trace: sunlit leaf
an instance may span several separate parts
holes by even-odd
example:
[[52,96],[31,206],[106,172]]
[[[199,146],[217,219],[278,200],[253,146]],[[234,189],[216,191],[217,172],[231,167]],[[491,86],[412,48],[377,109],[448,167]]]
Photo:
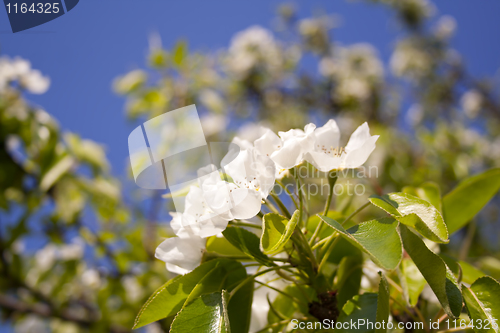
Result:
[[425,200],[416,197],[406,193],[398,192],[382,196],[372,195],[369,199],[372,204],[382,209],[402,223],[415,229],[425,237],[435,242],[444,243],[448,243],[448,232],[442,216],[438,209]]
[[376,264],[385,269],[391,270],[397,267],[402,257],[402,246],[401,239],[397,230],[397,221],[392,218],[385,218],[364,222],[351,228],[346,230],[336,221],[328,217],[320,216],[322,220],[337,231],[350,242],[357,247],[368,254]]
[[283,250],[284,247],[290,238],[297,224],[300,211],[296,210],[290,220],[278,214],[270,213],[263,216],[263,231],[260,243],[261,248],[265,254],[276,254]]
[[462,292],[469,315],[475,324],[473,328],[476,333],[496,333],[500,332],[499,326],[500,316],[500,283],[489,276],[485,276],[475,281],[470,287],[464,287]]
[[216,259],[204,263],[191,272],[170,280],[151,295],[151,296],[143,306],[137,316],[134,324],[134,328],[138,328],[153,322],[176,314],[182,307],[187,300],[192,300],[203,294],[210,293],[216,290],[234,288],[236,283],[240,281],[246,277],[246,272],[239,262],[227,259]]
[[227,293],[224,291],[202,295],[184,307],[175,318],[171,326],[170,333],[176,333],[194,332],[199,333],[227,333],[231,332],[227,310]]

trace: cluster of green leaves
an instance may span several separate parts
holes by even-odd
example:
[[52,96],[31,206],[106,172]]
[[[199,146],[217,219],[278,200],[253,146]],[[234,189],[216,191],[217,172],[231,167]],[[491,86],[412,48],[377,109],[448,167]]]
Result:
[[[255,281],[263,287],[276,290],[272,285],[257,279],[264,274],[274,272],[287,283],[274,300],[267,299],[270,309],[267,315],[268,324],[261,332],[280,332],[288,326],[293,319],[313,321],[329,320],[340,323],[365,319],[374,322],[422,322],[427,332],[446,329],[442,320],[463,319],[467,312],[471,323],[488,320],[497,333],[500,307],[498,300],[499,282],[467,263],[439,253],[437,245],[448,243],[450,235],[458,231],[474,217],[500,189],[500,169],[493,169],[467,179],[443,198],[436,184],[429,183],[417,188],[406,188],[404,192],[370,196],[369,203],[385,212],[387,216],[356,223],[352,219],[366,204],[347,217],[334,211],[305,220],[305,212],[302,203],[292,216],[278,197],[274,195],[274,202],[282,213],[270,212],[262,216],[262,226],[235,221],[223,233],[225,241],[213,239],[219,246],[208,245],[206,250],[211,253],[200,266],[190,273],[170,280],[150,297],[137,316],[135,328],[166,318],[171,324],[171,331],[196,330],[206,332],[248,332]],[[375,277],[377,282],[373,288],[361,287],[362,275]],[[427,285],[438,300],[439,307],[421,293]],[[366,273],[368,260],[376,265],[374,274]],[[244,267],[259,266],[256,274],[248,275]],[[440,320],[439,327],[428,325],[431,319]],[[474,327],[475,332],[483,332],[482,328]],[[386,327],[376,332],[388,331]],[[365,329],[372,333],[376,329]],[[326,233],[321,230],[325,225]]]

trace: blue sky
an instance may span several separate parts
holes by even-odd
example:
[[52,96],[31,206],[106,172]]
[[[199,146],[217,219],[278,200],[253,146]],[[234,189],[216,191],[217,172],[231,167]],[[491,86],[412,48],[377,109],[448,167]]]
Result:
[[[157,31],[161,34],[165,46],[170,47],[180,38],[188,39],[191,49],[202,50],[211,50],[226,46],[234,33],[255,24],[271,28],[276,9],[282,1],[238,1],[220,0],[216,1],[110,0],[82,0],[71,12],[41,26],[15,34],[11,34],[6,11],[0,8],[0,53],[12,56],[18,55],[30,60],[34,67],[51,77],[52,83],[50,90],[44,95],[28,95],[29,100],[42,106],[57,118],[63,128],[105,144],[116,175],[123,174],[128,162],[127,136],[134,127],[126,122],[123,111],[124,99],[112,93],[111,82],[115,77],[129,70],[143,66],[147,52],[149,33]],[[478,2],[463,0],[437,2],[438,13],[451,15],[458,20],[458,31],[452,43],[463,55],[472,73],[480,76],[493,75],[500,67],[500,43],[498,43],[500,2],[493,0],[483,0],[479,7]],[[343,43],[369,42],[377,47],[386,62],[399,28],[388,10],[382,6],[366,4],[361,2],[335,1],[321,1],[295,2],[301,16],[307,16],[320,9],[342,16],[342,26],[333,32],[335,38]]]

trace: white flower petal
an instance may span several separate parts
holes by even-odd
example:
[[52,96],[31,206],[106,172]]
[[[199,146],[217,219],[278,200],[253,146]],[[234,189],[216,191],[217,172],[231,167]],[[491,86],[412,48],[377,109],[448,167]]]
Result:
[[205,241],[202,237],[193,236],[188,238],[182,238],[178,237],[168,238],[159,245],[156,250],[155,257],[167,263],[167,269],[173,269],[173,272],[179,273],[179,270],[169,265],[173,265],[186,271],[190,271],[197,267],[200,264],[205,246]]
[[362,146],[354,150],[347,152],[345,157],[344,168],[356,168],[360,166],[365,163],[368,158],[375,148],[375,144],[379,136],[377,134],[376,136],[372,136],[367,139]]
[[167,263],[166,264],[166,269],[171,272],[176,274],[183,275],[193,270],[191,269],[186,269],[173,264]]
[[335,120],[331,119],[323,126],[315,129],[314,133],[316,138],[314,147],[317,150],[323,147],[329,148],[331,147],[335,148],[339,147],[340,133],[339,129]]
[[233,188],[231,192],[231,196],[233,201],[233,207],[231,210],[231,214],[234,219],[249,219],[255,216],[260,212],[261,206],[261,198],[258,192],[254,190],[239,188],[233,184]]
[[352,134],[349,140],[347,145],[345,147],[345,151],[347,152],[352,151],[361,147],[370,137],[369,127],[367,123],[365,122],[356,129]]
[[254,141],[254,145],[256,150],[261,154],[265,156],[269,156],[275,151],[279,149],[283,144],[281,139],[271,130],[267,129],[263,136]]
[[225,170],[237,185],[238,187],[252,189],[258,191],[264,200],[272,189],[275,181],[276,167],[274,163],[270,158],[259,153],[255,148],[250,148],[252,149],[241,151],[240,153],[232,162],[225,166]]
[[238,146],[242,149],[248,149],[253,147],[252,143],[249,141],[245,139],[242,139],[238,137],[234,137],[232,141],[232,143],[236,144]]
[[201,221],[198,223],[199,227],[199,231],[197,233],[198,236],[205,238],[220,234],[221,232],[225,230],[229,222],[230,218],[226,218],[227,213],[226,216],[215,216],[207,220]]
[[327,172],[340,167],[342,162],[342,158],[337,156],[330,156],[322,152],[310,152],[305,154],[305,159],[320,171]]

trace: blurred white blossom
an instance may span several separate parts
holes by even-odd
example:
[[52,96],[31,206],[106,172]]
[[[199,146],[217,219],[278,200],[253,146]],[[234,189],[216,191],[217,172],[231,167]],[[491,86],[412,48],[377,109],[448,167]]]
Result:
[[214,135],[225,131],[228,124],[228,119],[226,116],[219,114],[215,114],[211,113],[202,117],[201,118],[201,123],[205,136]]
[[18,57],[11,59],[7,57],[0,57],[0,92],[6,89],[12,82],[17,82],[19,86],[34,94],[42,94],[46,92],[50,85],[50,79],[47,77],[42,75],[40,71],[32,69],[30,62]]
[[232,38],[227,59],[227,67],[230,72],[240,77],[246,77],[252,70],[256,70],[259,67],[271,73],[274,73],[280,70],[284,62],[282,53],[273,36],[270,31],[259,26],[253,26],[238,33]]
[[461,98],[461,104],[464,111],[466,115],[470,118],[476,118],[482,106],[483,102],[483,96],[479,91],[472,89],[465,92]]
[[443,39],[447,39],[451,37],[455,31],[456,29],[456,20],[452,17],[448,15],[447,15],[440,17],[437,23],[435,28],[435,32],[438,37]]
[[82,239],[78,238],[74,238],[71,243],[67,244],[58,245],[51,243],[48,244],[43,248],[38,251],[35,256],[36,266],[43,271],[48,269],[52,267],[57,260],[69,261],[70,260],[77,260],[83,258],[84,248],[85,244]]
[[82,273],[81,278],[82,284],[87,287],[94,289],[98,289],[101,285],[101,279],[98,270],[94,269],[87,269]]
[[375,88],[380,85],[383,80],[384,72],[383,64],[378,57],[376,50],[370,44],[356,44],[349,47],[337,47],[332,51],[334,56],[324,57],[319,64],[319,70],[322,75],[335,81],[336,85],[332,91],[332,96],[342,102],[346,102],[353,98],[360,101],[367,100]]
[[46,321],[35,315],[27,315],[23,320],[16,324],[14,329],[15,333],[31,333],[35,332],[40,333],[49,333],[50,331],[49,326]]
[[122,284],[126,293],[127,297],[131,302],[135,302],[141,299],[143,295],[143,290],[136,277],[132,276],[126,276],[122,278]]
[[417,45],[417,41],[413,39],[408,39],[399,42],[397,45],[395,50],[390,59],[390,67],[394,75],[401,77],[405,76],[411,79],[416,80],[430,73],[433,65],[433,60],[428,52]]
[[217,113],[221,113],[223,112],[225,108],[225,104],[224,100],[217,91],[216,91],[212,89],[205,89],[201,91],[200,90],[199,96],[201,103],[204,105],[210,110]]

